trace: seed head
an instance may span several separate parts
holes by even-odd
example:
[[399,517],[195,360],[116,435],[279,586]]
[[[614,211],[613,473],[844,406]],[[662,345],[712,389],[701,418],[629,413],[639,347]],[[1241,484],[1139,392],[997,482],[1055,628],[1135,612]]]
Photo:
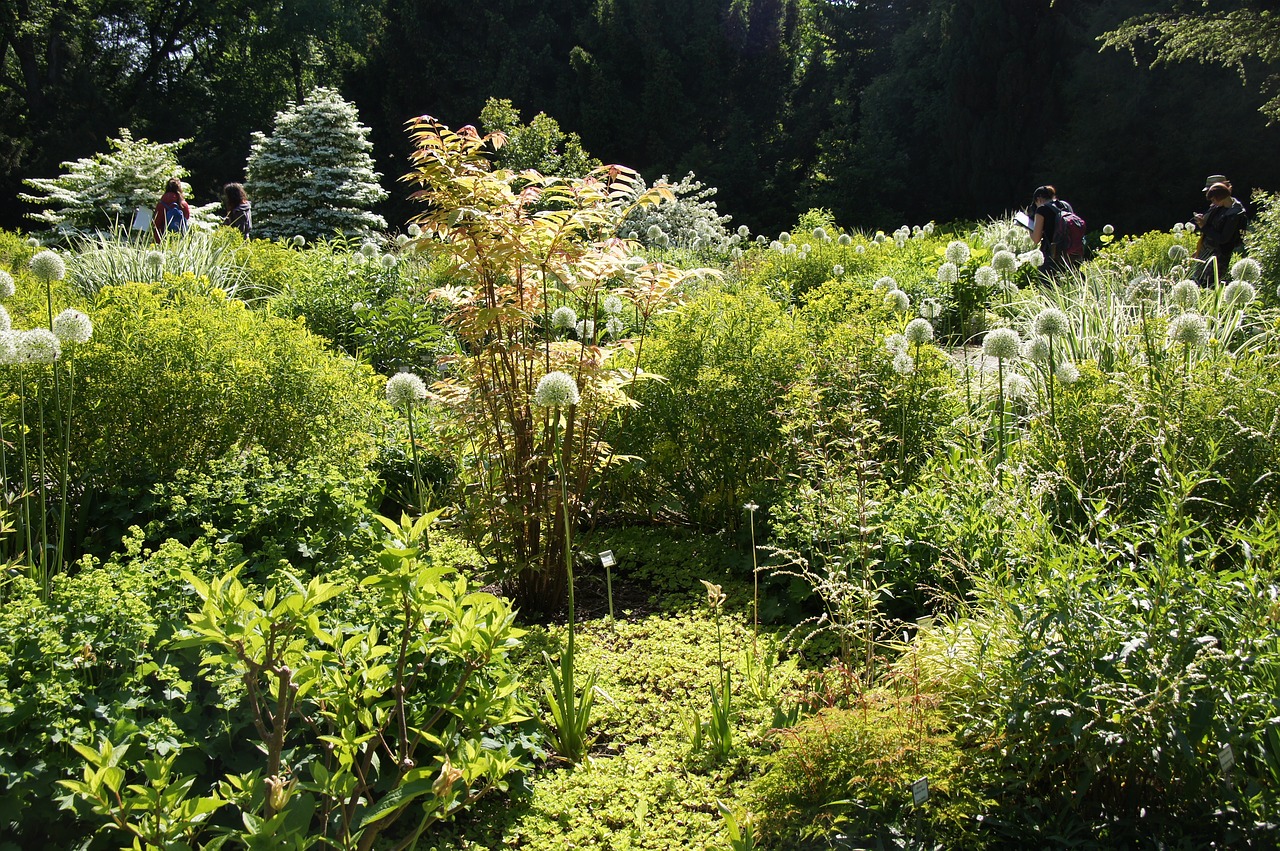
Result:
[[551,320],[552,327],[557,329],[566,330],[574,327],[578,320],[576,312],[568,305],[559,307],[552,313]]
[[1188,311],[1173,318],[1168,327],[1168,337],[1170,344],[1179,344],[1189,348],[1202,346],[1208,343],[1209,337],[1208,326],[1205,317],[1195,312]]
[[53,319],[53,331],[55,335],[62,344],[81,344],[86,342],[91,338],[93,329],[91,320],[87,315],[76,309],[68,308]]
[[399,372],[388,379],[385,391],[388,402],[395,408],[408,408],[414,405],[425,401],[427,394],[426,386],[420,377],[408,372]]
[[917,318],[908,323],[905,330],[904,335],[907,342],[912,345],[921,345],[931,342],[934,337],[934,330],[932,325],[927,319],[921,318]]
[[1049,337],[1061,336],[1067,332],[1068,324],[1066,315],[1060,310],[1056,308],[1046,308],[1035,317],[1032,324],[1033,334]]
[[947,284],[953,284],[957,282],[959,277],[957,264],[953,262],[949,261],[943,263],[939,268],[937,272],[937,279],[940,283]]
[[945,251],[945,255],[946,261],[957,266],[961,266],[968,262],[971,256],[971,250],[967,243],[959,240],[950,241]]
[[983,344],[983,351],[984,355],[1002,360],[1011,360],[1018,358],[1021,340],[1018,334],[1015,330],[1008,328],[998,328],[986,333]]
[[62,280],[66,274],[66,265],[62,258],[55,252],[51,250],[44,250],[33,256],[30,262],[30,267],[33,273],[40,279],[46,281]]

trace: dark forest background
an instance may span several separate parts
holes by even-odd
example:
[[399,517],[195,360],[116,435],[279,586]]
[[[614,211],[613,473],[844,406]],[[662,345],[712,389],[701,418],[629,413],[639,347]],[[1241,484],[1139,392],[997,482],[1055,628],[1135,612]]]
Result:
[[1135,15],[1189,4],[1171,0],[513,0],[0,0],[0,227],[22,226],[21,179],[58,174],[60,162],[94,154],[123,126],[156,141],[194,138],[180,157],[192,174],[196,202],[208,203],[223,182],[242,178],[252,130],[269,130],[274,113],[316,84],[333,85],[358,106],[391,197],[382,212],[397,226],[413,212],[397,179],[406,169],[405,119],[428,113],[453,126],[476,123],[487,97],[509,98],[527,119],[546,111],[598,158],[638,168],[649,180],[691,172],[718,189],[720,210],[756,231],[784,228],[810,207],[826,207],[843,226],[891,228],[906,223],[984,218],[1026,204],[1038,183],[1053,182],[1096,228],[1107,221],[1128,232],[1167,227],[1204,205],[1199,190],[1209,172],[1228,173],[1242,198],[1253,188],[1280,189],[1280,131],[1256,111],[1263,97],[1233,70],[1193,63],[1148,69],[1152,56],[1101,50],[1096,37]]

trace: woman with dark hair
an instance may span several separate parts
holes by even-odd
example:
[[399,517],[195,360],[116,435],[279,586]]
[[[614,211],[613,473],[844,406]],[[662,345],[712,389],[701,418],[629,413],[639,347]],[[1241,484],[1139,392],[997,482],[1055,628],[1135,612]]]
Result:
[[1050,264],[1056,261],[1055,237],[1062,211],[1056,200],[1056,189],[1049,184],[1036,189],[1033,196],[1032,229],[1032,241],[1043,253],[1046,263]]
[[244,237],[248,237],[252,226],[251,217],[251,206],[247,198],[244,186],[239,183],[228,183],[223,190],[226,208],[222,222],[224,226],[238,228]]
[[158,244],[166,232],[171,230],[179,234],[187,233],[190,217],[190,209],[184,196],[182,182],[177,178],[171,178],[167,182],[165,191],[155,208],[153,219],[153,235]]

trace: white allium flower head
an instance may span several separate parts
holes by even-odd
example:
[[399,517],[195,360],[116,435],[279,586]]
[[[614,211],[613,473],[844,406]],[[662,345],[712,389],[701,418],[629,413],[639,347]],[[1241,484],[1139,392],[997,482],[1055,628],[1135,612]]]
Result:
[[625,330],[625,325],[621,319],[617,316],[610,316],[605,325],[606,332],[610,337],[615,339],[623,334]]
[[742,248],[734,246],[730,253],[731,259],[736,260],[742,259],[743,252]]
[[784,253],[789,256],[793,256],[797,254],[798,250],[795,243],[789,243],[784,246]]
[[860,243],[854,247],[854,253],[860,255],[865,254],[866,249],[865,245]]
[[1131,280],[1125,292],[1125,301],[1130,304],[1139,304],[1145,302],[1153,302],[1157,300],[1159,295],[1159,287],[1157,281],[1145,273],[1140,273]]
[[46,281],[62,280],[66,274],[66,266],[62,257],[52,250],[44,250],[34,255],[30,262],[30,267],[33,273],[40,279]]
[[921,345],[931,342],[934,337],[934,332],[932,324],[926,319],[922,318],[916,318],[907,324],[904,333],[907,342],[913,345]]
[[842,246],[847,246],[851,244],[852,240],[851,236],[847,233],[843,233],[838,236],[837,243]]
[[1170,246],[1167,253],[1169,258],[1175,262],[1180,262],[1186,259],[1189,255],[1188,249],[1184,246],[1180,244],[1175,244]]
[[787,231],[783,230],[778,237],[778,241],[785,245],[791,241],[791,234]]
[[985,265],[978,268],[975,273],[974,280],[977,285],[984,288],[989,288],[993,287],[998,283],[999,277],[995,269],[988,265]]
[[574,330],[576,335],[580,341],[590,341],[595,335],[595,321],[588,319],[583,319],[574,324]]
[[651,224],[646,230],[646,238],[651,241],[657,240],[658,238],[663,232],[660,226],[656,224]]
[[1253,258],[1241,258],[1232,265],[1230,272],[1233,279],[1250,283],[1255,283],[1259,282],[1262,276],[1262,268],[1260,262]]
[[825,228],[820,226],[813,228],[812,233],[813,240],[822,241],[826,240],[827,234]]
[[897,283],[895,279],[889,276],[883,276],[876,281],[873,285],[873,291],[879,293],[897,289]]
[[877,244],[883,244],[887,238],[883,231],[877,231],[872,241]]
[[407,234],[399,234],[396,238],[397,246],[402,247],[410,241],[411,237]]
[[1105,224],[1102,229],[1103,234],[1109,236],[1114,234],[1114,227],[1110,224]]
[[93,330],[92,323],[89,317],[81,311],[69,307],[55,317],[52,324],[54,334],[62,344],[83,344],[91,338]]
[[845,271],[844,267],[839,264],[835,264],[832,269],[832,276],[836,278],[842,277],[844,275]]
[[385,391],[388,402],[395,408],[405,408],[422,402],[426,399],[427,393],[425,384],[419,376],[409,372],[398,372],[387,380]]
[[968,262],[971,256],[971,251],[970,247],[966,242],[959,240],[953,240],[948,245],[945,251],[945,259],[949,262],[958,266],[963,265]]
[[919,235],[923,235],[923,229],[920,225],[916,225],[911,228],[911,232],[913,236]]
[[609,294],[603,299],[602,306],[605,313],[613,315],[621,312],[623,308],[623,303],[620,297],[615,294]]
[[1200,297],[1200,287],[1195,281],[1187,279],[1178,282],[1170,289],[1170,297],[1173,302],[1184,309],[1198,306]]
[[22,363],[51,364],[61,356],[61,347],[58,339],[51,330],[41,328],[21,332],[17,341],[17,353],[18,361]]
[[904,247],[909,235],[899,233],[895,235],[894,241],[897,247],[901,248]]
[[986,334],[983,343],[983,351],[984,355],[1002,360],[1009,360],[1018,358],[1021,340],[1017,332],[1009,328],[996,328]]
[[953,262],[949,261],[943,263],[939,268],[937,272],[937,279],[940,283],[947,284],[953,284],[957,282],[959,277],[957,264]]
[[1029,379],[1018,373],[1011,373],[1005,376],[1004,395],[1007,400],[1018,402],[1029,402],[1034,396],[1034,387]]
[[899,352],[894,355],[892,362],[892,367],[895,373],[904,376],[909,376],[915,371],[915,362],[913,358],[905,352]]
[[1008,244],[1002,241],[997,241],[992,247],[993,254],[1000,251],[1006,251],[1011,249]]
[[1057,380],[1062,383],[1070,385],[1076,383],[1080,377],[1080,372],[1078,367],[1073,363],[1069,361],[1063,361],[1057,367],[1054,373]]
[[1174,224],[1172,229],[1175,234],[1181,234],[1184,230],[1184,224],[1181,222],[1179,222]]
[[777,240],[774,240],[770,243],[769,248],[779,253],[785,253],[785,248],[784,244]]
[[942,313],[942,306],[940,301],[935,298],[925,298],[920,305],[920,313],[923,318],[930,320],[937,319]]
[[13,296],[16,291],[16,287],[14,279],[8,271],[0,269],[0,299],[9,298]]
[[1043,266],[1045,259],[1043,252],[1037,248],[1033,248],[1021,255],[1017,255],[1020,263],[1028,263],[1034,268],[1039,268]]
[[574,327],[578,320],[577,315],[573,308],[566,305],[559,307],[552,313],[551,320],[552,327],[557,329],[566,330]]
[[690,248],[695,251],[700,250],[703,246],[703,240],[699,237],[695,237],[690,244]]
[[379,255],[378,246],[373,242],[366,242],[361,245],[360,253],[367,258],[371,259]]
[[1048,337],[1036,336],[1024,342],[1021,348],[1021,353],[1022,357],[1035,363],[1040,364],[1048,364],[1050,344]]
[[0,306],[0,333],[6,333],[11,331],[12,327],[12,323],[10,315],[7,310],[2,306]]
[[29,237],[27,241],[28,246],[35,248],[40,247],[42,243],[38,238],[34,237]]
[[1064,312],[1059,309],[1050,307],[1039,312],[1033,320],[1032,329],[1034,334],[1050,337],[1059,336],[1066,333],[1068,329],[1068,321]]
[[397,264],[397,258],[391,254],[384,254],[381,258],[381,264],[384,269],[394,269]]
[[910,308],[910,298],[905,292],[899,289],[894,289],[885,294],[885,305],[900,313],[906,313]]
[[298,248],[304,247],[306,244],[306,239],[303,235],[300,234],[293,236],[291,242],[293,247]]
[[540,380],[535,391],[534,400],[535,404],[544,407],[564,407],[577,405],[580,400],[579,390],[573,378],[563,371],[552,371],[543,376]]
[[159,250],[150,250],[145,254],[144,261],[146,266],[154,270],[158,270],[164,266],[165,262],[165,256],[163,252]]
[[1226,304],[1233,306],[1243,306],[1252,302],[1256,297],[1256,288],[1251,284],[1242,280],[1233,280],[1223,288],[1223,299]]
[[738,236],[744,240],[748,238],[750,234],[749,227],[745,225],[740,225],[737,231]]
[[408,236],[412,239],[416,239],[420,237],[422,232],[421,227],[416,223],[411,223],[407,229]]
[[812,249],[812,243],[804,243],[801,247],[801,251],[806,255],[810,253]]
[[886,348],[891,352],[896,353],[907,351],[907,341],[904,334],[896,333],[887,337],[885,341]]
[[924,225],[923,229],[926,234],[932,234],[935,229],[935,223],[931,221]]
[[1010,274],[1017,270],[1018,260],[1014,253],[1006,249],[995,252],[991,262],[991,267],[998,273],[1004,275]]
[[14,365],[18,363],[18,357],[17,342],[19,334],[12,331],[2,331],[0,334],[0,365]]
[[1173,318],[1168,327],[1168,337],[1170,344],[1178,344],[1188,347],[1197,347],[1205,345],[1209,339],[1208,325],[1205,317],[1195,312],[1188,311]]

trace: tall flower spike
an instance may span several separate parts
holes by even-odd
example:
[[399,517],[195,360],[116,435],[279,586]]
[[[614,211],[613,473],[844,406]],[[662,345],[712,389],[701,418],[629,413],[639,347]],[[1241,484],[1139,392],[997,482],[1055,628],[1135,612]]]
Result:
[[552,313],[551,320],[552,327],[561,330],[567,330],[573,328],[578,321],[576,312],[570,306],[560,306]]
[[958,266],[964,265],[970,258],[971,254],[971,250],[967,242],[956,240],[949,243],[945,251],[945,259],[949,262]]
[[408,372],[399,372],[389,378],[386,385],[386,398],[391,405],[396,408],[405,408],[422,402],[426,399],[427,393],[426,386],[420,377]]
[[983,351],[984,355],[1004,360],[1010,360],[1018,357],[1021,339],[1015,330],[1007,328],[997,328],[987,333],[983,342]]
[[1068,326],[1067,316],[1062,311],[1056,308],[1046,308],[1035,317],[1032,324],[1033,334],[1049,337],[1061,336],[1066,333]]
[[1189,347],[1197,347],[1205,345],[1209,339],[1208,325],[1204,316],[1194,312],[1187,312],[1177,316],[1169,323],[1168,332],[1168,338],[1171,344],[1179,344]]
[[922,345],[932,341],[934,337],[934,331],[932,325],[927,319],[921,318],[917,318],[909,322],[904,333],[907,342],[913,345]]
[[72,344],[82,344],[88,342],[92,335],[92,323],[89,317],[81,311],[70,308],[65,310],[54,318],[52,331],[63,345]]
[[61,356],[61,348],[58,338],[48,329],[38,328],[22,332],[17,341],[17,353],[18,361],[22,363],[52,364]]
[[66,266],[61,256],[50,250],[44,250],[33,256],[30,262],[30,268],[35,275],[42,280],[47,281],[62,280],[66,274]]
[[542,407],[567,407],[577,405],[580,400],[579,390],[573,378],[563,371],[552,371],[543,376],[538,383],[534,396],[534,403]]

